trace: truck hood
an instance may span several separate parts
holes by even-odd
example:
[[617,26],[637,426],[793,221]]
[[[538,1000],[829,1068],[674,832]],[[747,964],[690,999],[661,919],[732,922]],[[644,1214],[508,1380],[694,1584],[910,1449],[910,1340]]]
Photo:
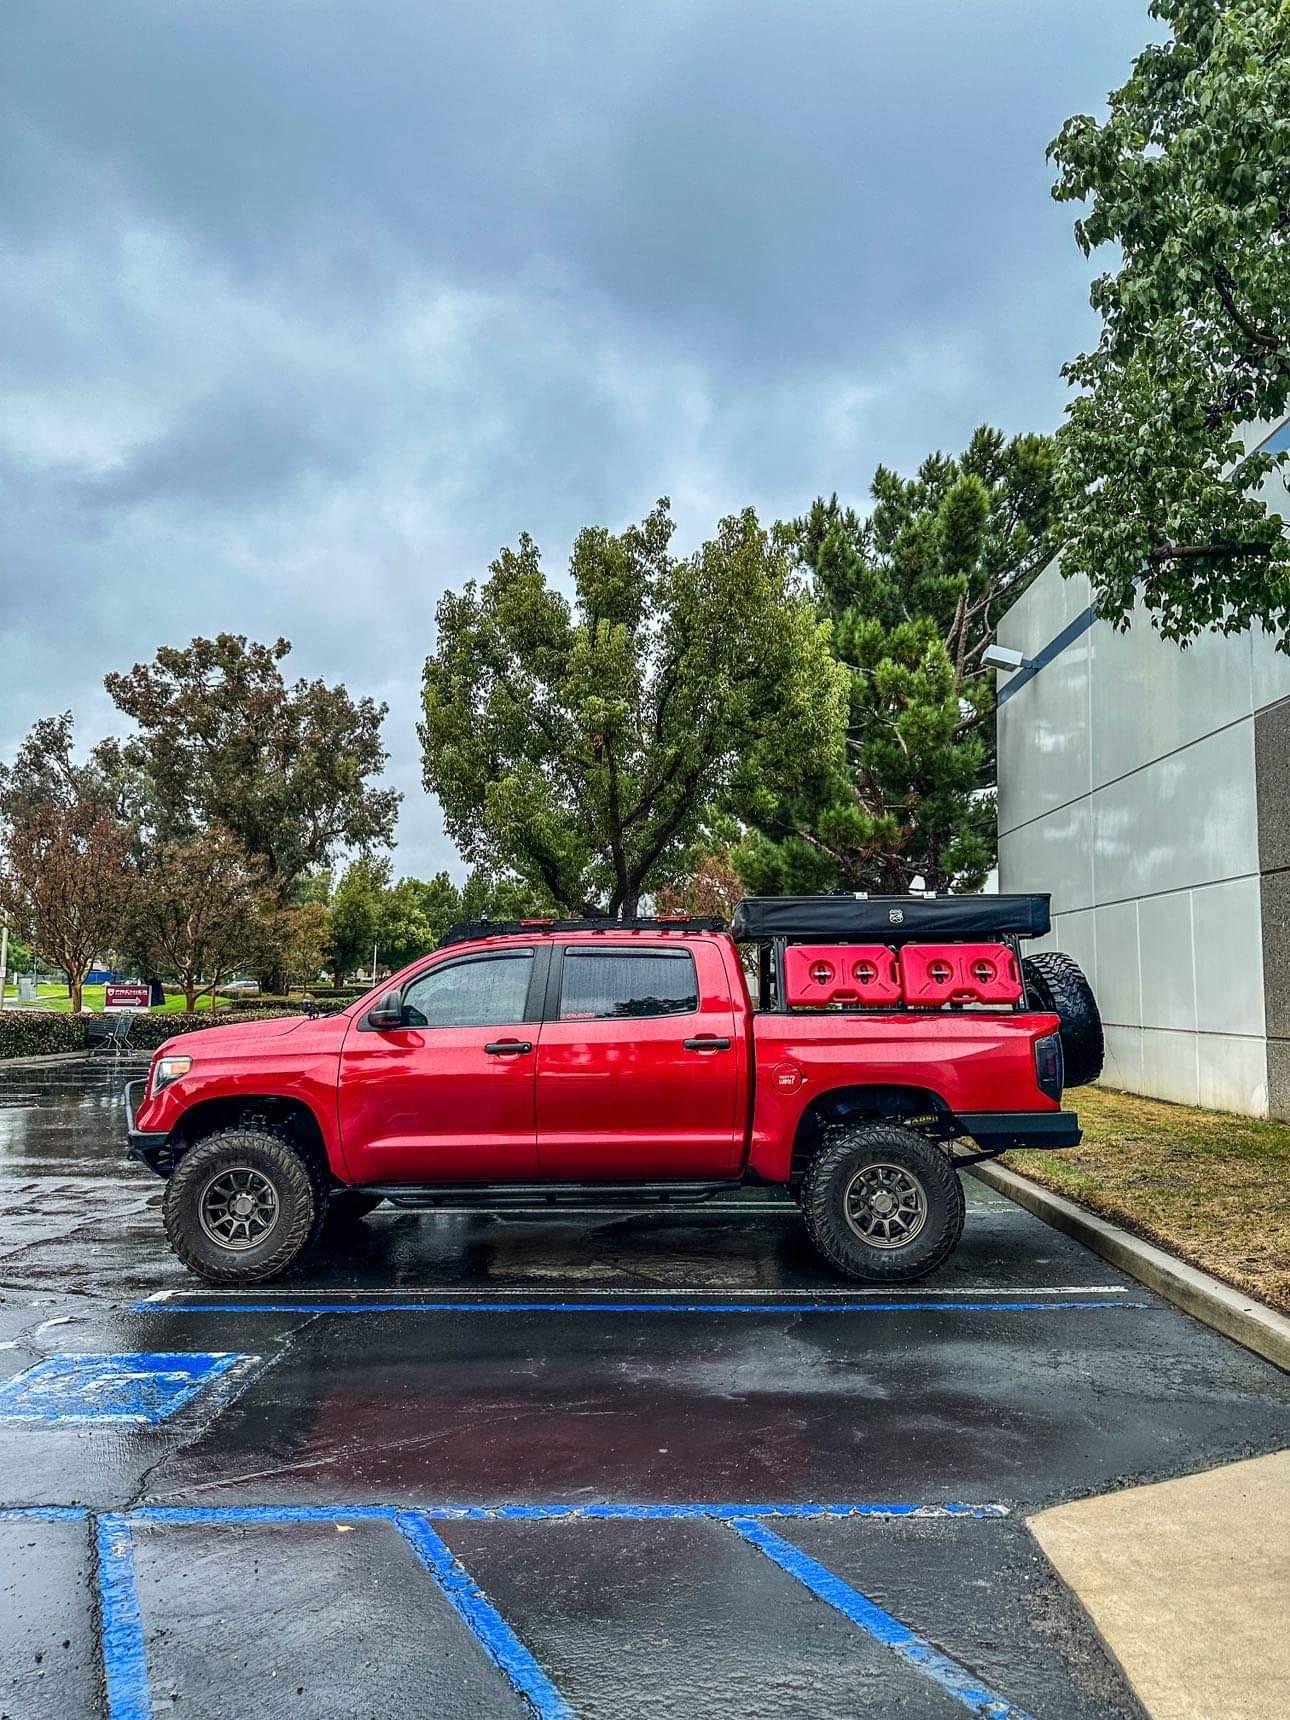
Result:
[[304,1029],[317,1030],[322,1027],[345,1027],[334,1017],[309,1017],[301,1015],[279,1017],[210,1027],[178,1034],[165,1041],[158,1053],[230,1056],[250,1051],[269,1041],[275,1041]]

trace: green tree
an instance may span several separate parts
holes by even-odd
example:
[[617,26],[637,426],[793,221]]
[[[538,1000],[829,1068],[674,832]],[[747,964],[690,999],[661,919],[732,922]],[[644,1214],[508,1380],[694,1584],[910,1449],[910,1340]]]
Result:
[[513,920],[527,918],[553,917],[567,911],[558,904],[540,887],[527,883],[510,873],[481,866],[472,870],[461,890],[457,918],[464,921],[483,920]]
[[286,994],[293,986],[316,987],[326,966],[331,943],[330,912],[325,904],[315,899],[293,901],[284,906],[272,901],[257,922],[255,946],[249,963],[262,977],[264,991],[274,994]]
[[428,880],[409,877],[401,879],[386,892],[382,910],[380,945],[383,958],[392,969],[397,969],[436,947],[443,935],[453,923],[468,917],[463,907],[462,895],[446,872],[441,871]]
[[328,956],[332,967],[334,984],[339,987],[347,974],[371,962],[374,948],[381,945],[391,873],[389,860],[360,856],[350,864],[342,876],[330,901],[330,945]]
[[268,884],[282,906],[294,903],[297,884],[343,846],[365,850],[391,842],[400,795],[374,786],[387,758],[380,736],[386,707],[366,698],[353,700],[343,685],[329,686],[320,680],[285,683],[280,665],[291,649],[283,638],[269,646],[224,632],[213,639],[196,638],[185,648],[162,647],[151,664],[136,664],[128,674],[109,674],[104,683],[116,706],[136,723],[138,734],[118,749],[122,765],[144,782],[158,840],[188,840],[208,825],[228,829],[247,854],[264,863]]
[[719,848],[697,854],[689,876],[659,890],[656,905],[659,914],[730,918],[745,891],[729,850]]
[[266,908],[263,868],[249,860],[227,831],[204,831],[191,841],[163,846],[146,857],[130,920],[129,943],[139,954],[146,972],[174,975],[183,987],[188,1011],[195,1010],[200,994],[213,993],[237,966],[255,953]]
[[66,806],[48,804],[10,820],[0,874],[0,909],[21,937],[29,941],[40,956],[67,975],[72,1012],[81,1010],[84,978],[98,957],[115,947],[128,924],[139,884],[132,856],[132,831],[98,804],[76,803]]
[[763,893],[851,890],[906,891],[918,875],[933,890],[979,888],[995,858],[994,675],[980,664],[1001,613],[1020,595],[1053,553],[1053,448],[1049,438],[1005,435],[983,425],[960,458],[931,455],[909,481],[880,466],[872,483],[873,509],[867,517],[820,498],[791,529],[850,683],[845,758],[824,757],[809,779],[766,803],[734,860],[747,887]]
[[788,548],[761,527],[752,511],[721,521],[716,537],[687,559],[671,555],[673,527],[665,500],[640,524],[617,535],[596,527],[579,533],[571,559],[572,601],[548,585],[530,537],[501,553],[484,585],[445,595],[438,608],[438,648],[425,667],[422,736],[425,786],[439,797],[448,830],[467,859],[489,873],[509,876],[560,911],[632,915],[645,893],[686,876],[691,851],[714,810],[741,811],[763,796],[768,779],[792,783],[816,760],[840,747],[843,677],[827,651],[826,630],[798,588]]
[[1062,569],[1090,577],[1100,614],[1127,625],[1138,590],[1159,631],[1184,643],[1209,626],[1232,632],[1260,620],[1285,637],[1290,620],[1290,541],[1257,491],[1290,454],[1243,456],[1239,425],[1281,418],[1290,402],[1290,7],[1278,0],[1152,0],[1149,12],[1172,28],[1170,40],[1144,49],[1102,123],[1084,114],[1069,119],[1048,150],[1059,171],[1054,197],[1090,204],[1074,231],[1085,254],[1109,242],[1118,248],[1118,268],[1095,281],[1090,300],[1103,321],[1100,342],[1065,367],[1065,376],[1080,389],[1060,436],[1060,487],[1068,517]]
[[145,818],[146,786],[136,770],[124,759],[120,745],[113,739],[104,740],[83,761],[75,757],[74,719],[70,710],[38,720],[19,746],[11,764],[0,763],[0,819],[7,821],[25,818],[45,809],[98,806],[122,822],[142,823]]

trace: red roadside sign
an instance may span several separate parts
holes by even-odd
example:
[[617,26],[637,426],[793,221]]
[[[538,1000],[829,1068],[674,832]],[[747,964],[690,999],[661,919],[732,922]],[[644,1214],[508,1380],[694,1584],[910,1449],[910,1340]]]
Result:
[[150,1005],[150,996],[148,984],[109,984],[105,988],[105,1011],[149,1010]]

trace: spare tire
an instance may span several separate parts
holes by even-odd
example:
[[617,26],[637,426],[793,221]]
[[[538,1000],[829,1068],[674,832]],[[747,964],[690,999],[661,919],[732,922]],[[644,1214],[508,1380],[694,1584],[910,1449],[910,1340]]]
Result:
[[1031,1008],[1059,1016],[1065,1086],[1074,1087],[1093,1082],[1102,1071],[1104,1059],[1104,1038],[1100,1015],[1092,990],[1077,963],[1065,953],[1046,951],[1022,959],[1023,975]]

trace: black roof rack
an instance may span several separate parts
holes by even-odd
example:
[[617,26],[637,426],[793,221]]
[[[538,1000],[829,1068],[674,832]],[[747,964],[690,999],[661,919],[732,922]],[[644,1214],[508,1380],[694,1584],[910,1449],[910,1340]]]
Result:
[[599,932],[616,934],[635,931],[692,932],[725,932],[728,922],[718,917],[657,916],[625,919],[597,918],[560,919],[479,920],[454,924],[441,937],[438,948],[443,948],[469,941],[502,936],[539,936],[575,932]]
[[747,897],[737,905],[731,924],[732,937],[741,942],[770,942],[780,938],[805,942],[871,940],[887,944],[915,941],[967,941],[1007,936],[1032,937],[1047,935],[1051,923],[1049,894],[937,896],[839,895],[811,897]]

